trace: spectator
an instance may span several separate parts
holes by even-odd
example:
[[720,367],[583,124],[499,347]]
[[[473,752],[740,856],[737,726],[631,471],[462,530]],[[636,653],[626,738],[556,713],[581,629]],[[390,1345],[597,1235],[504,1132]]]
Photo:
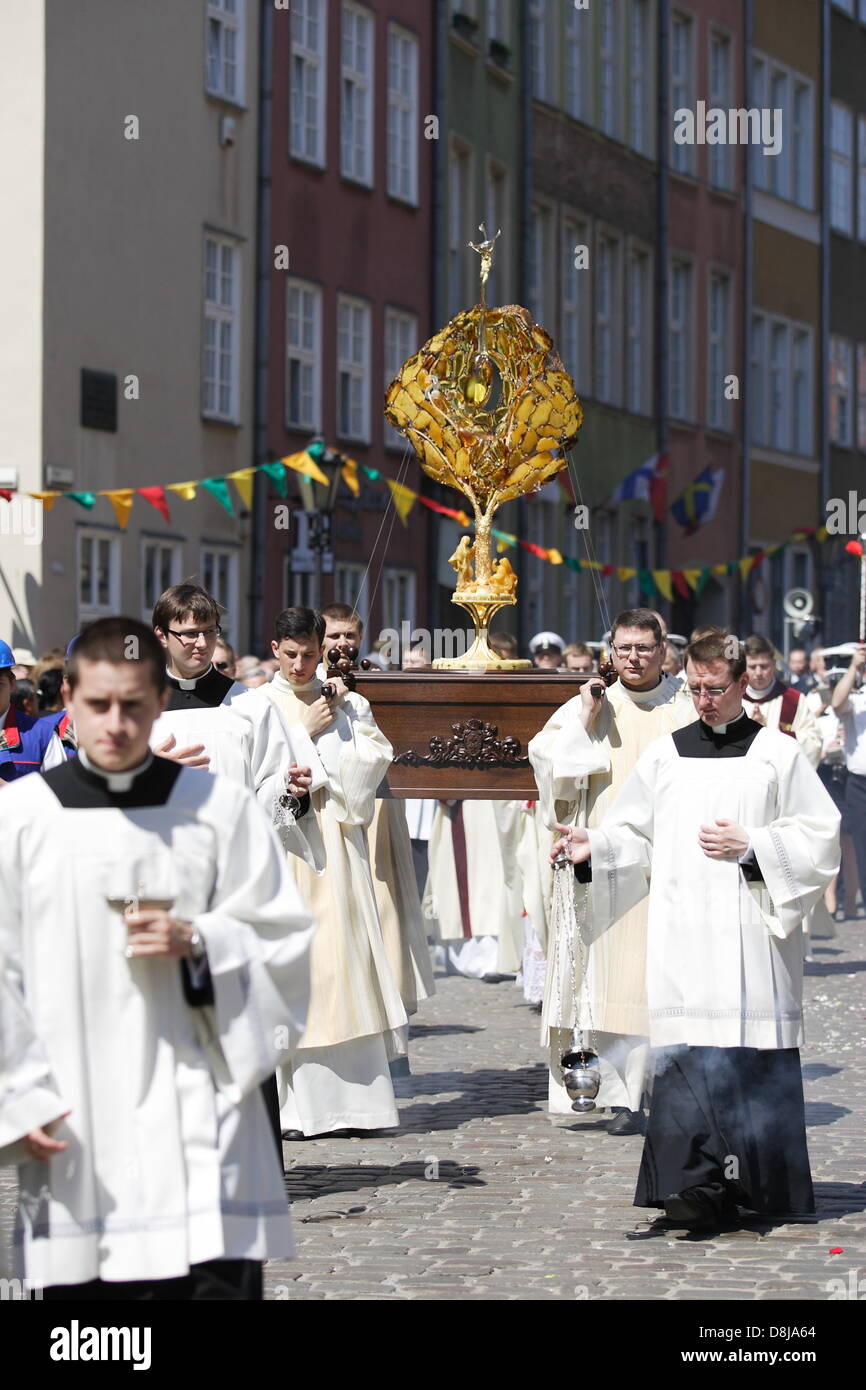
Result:
[[544,631],[535,635],[529,643],[529,650],[536,667],[541,670],[557,671],[559,667],[565,645],[563,639],[554,632]]
[[27,678],[18,678],[11,694],[11,703],[17,709],[33,717],[38,717],[39,713],[37,692],[32,681]]
[[595,669],[593,655],[589,647],[580,642],[567,645],[562,654],[562,669],[584,674],[592,674]]
[[517,659],[518,649],[517,639],[510,633],[501,631],[489,635],[488,644],[497,655],[504,660],[512,660]]
[[227,641],[220,639],[215,646],[213,660],[214,667],[232,680],[236,678],[237,657],[233,648]]

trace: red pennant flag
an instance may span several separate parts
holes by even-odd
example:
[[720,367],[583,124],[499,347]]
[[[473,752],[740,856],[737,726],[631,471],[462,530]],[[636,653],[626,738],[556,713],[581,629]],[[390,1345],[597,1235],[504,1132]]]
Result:
[[863,556],[863,546],[861,542],[857,540],[851,540],[845,544],[845,551],[856,556]]
[[148,486],[135,490],[146,500],[162,515],[167,523],[170,523],[171,519],[164,490],[162,486]]
[[4,489],[0,489],[0,495],[6,502],[11,502],[12,496],[12,492],[8,490]]
[[519,542],[526,550],[542,559],[547,559],[548,553],[544,548],[533,543],[522,540]]
[[616,571],[616,566],[609,564],[602,565],[602,575],[606,578],[612,576]]
[[673,585],[678,595],[686,599],[691,597],[690,590],[682,570],[674,570],[672,573]]

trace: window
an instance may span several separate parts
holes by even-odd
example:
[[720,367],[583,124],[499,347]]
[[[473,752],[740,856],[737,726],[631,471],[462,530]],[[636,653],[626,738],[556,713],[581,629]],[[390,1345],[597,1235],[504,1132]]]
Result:
[[857,449],[866,452],[866,345],[858,343],[856,356],[857,372],[856,396],[857,406]]
[[318,433],[321,428],[321,382],[320,369],[322,350],[321,316],[322,310],[322,294],[319,288],[309,283],[294,279],[288,281],[286,297],[286,386],[285,419],[288,426]]
[[[488,160],[487,172],[485,217],[488,236],[493,237],[500,228],[506,236],[509,223],[507,173],[506,168],[493,160]],[[492,307],[508,302],[506,254],[502,238],[499,238],[487,287],[488,302]]]
[[[389,386],[401,369],[403,365],[418,349],[418,323],[416,315],[388,307],[385,309],[384,332],[384,345],[385,389]],[[385,422],[384,429],[384,443],[403,449],[407,446],[405,436]]]
[[470,153],[467,147],[455,141],[452,145],[449,173],[449,313],[451,317],[468,307],[469,294],[468,283],[468,257],[471,253],[466,248],[473,229],[470,208]]
[[813,377],[811,332],[808,327],[758,312],[753,316],[750,373],[752,400],[751,438],[753,443],[809,456],[812,451],[812,411]]
[[811,108],[811,87],[804,82],[794,81],[793,159],[794,170],[793,175],[794,200],[800,207],[809,208],[813,206],[812,183]]
[[634,149],[643,154],[649,153],[650,148],[648,110],[649,83],[648,78],[651,61],[651,49],[648,0],[631,0],[631,30],[629,84],[629,142]]
[[418,201],[418,164],[417,147],[418,115],[418,42],[416,38],[393,25],[388,25],[388,107],[387,130],[387,191],[392,196],[413,204]]
[[[711,31],[709,54],[710,99],[708,106],[727,110],[731,108],[731,42],[727,35]],[[726,144],[708,145],[709,167],[709,181],[714,186],[727,189],[732,188],[732,148]]]
[[149,624],[156,601],[164,591],[181,580],[182,549],[179,544],[143,538],[141,549],[142,597],[141,607],[143,620]]
[[547,208],[535,206],[532,210],[530,225],[528,302],[527,306],[535,321],[543,326],[549,321],[550,305],[548,296],[549,282],[548,269],[551,263],[550,244],[551,214]]
[[384,569],[383,584],[383,627],[400,633],[402,622],[408,622],[413,629],[416,621],[416,576],[414,570],[402,569],[386,565]]
[[292,9],[292,37],[290,67],[290,151],[293,156],[325,167],[326,79],[326,0],[295,0]]
[[206,88],[209,93],[239,104],[244,101],[243,68],[243,10],[244,0],[207,0],[206,15]]
[[829,385],[829,434],[832,442],[845,447],[853,447],[853,419],[852,415],[853,399],[852,342],[836,337],[830,337]]
[[649,337],[651,326],[651,298],[649,280],[649,257],[641,251],[631,251],[628,262],[627,297],[627,402],[630,412],[641,414],[649,414]]
[[[671,97],[670,108],[674,120],[678,110],[692,108],[691,94],[692,72],[692,21],[685,16],[674,13],[671,20],[670,43]],[[692,173],[694,164],[694,146],[686,144],[678,144],[672,141],[671,151],[671,165],[674,170],[683,173]]]
[[367,565],[354,563],[336,562],[334,570],[334,602],[344,603],[352,607],[359,615],[364,625],[365,634],[367,629],[369,613],[369,584],[364,582],[367,575]]
[[495,41],[507,44],[509,35],[507,5],[509,0],[487,0],[487,30],[488,42]]
[[373,17],[368,11],[347,0],[343,0],[341,48],[341,171],[344,176],[370,186],[373,182],[373,130],[372,126],[373,60]]
[[589,11],[576,9],[573,5],[567,5],[565,13],[565,109],[573,118],[587,120],[591,109],[589,99],[588,50],[590,42]]
[[595,394],[599,400],[615,404],[621,400],[621,382],[618,333],[621,300],[620,285],[620,244],[611,237],[599,235],[596,249],[595,306],[595,365],[596,369]]
[[601,0],[599,20],[599,127],[608,136],[616,137],[619,132],[617,76],[616,67],[618,54],[622,48],[618,42],[617,11],[617,0]]
[[574,379],[579,392],[589,389],[589,375],[584,335],[585,313],[580,285],[590,283],[587,270],[577,268],[575,261],[578,247],[588,245],[587,225],[565,220],[562,227],[562,246],[560,292],[561,317],[560,348],[565,367]]
[[224,238],[208,235],[205,240],[204,289],[204,336],[202,390],[202,410],[205,417],[239,423],[239,303],[239,250],[236,244]]
[[79,627],[83,622],[117,613],[119,609],[119,585],[120,577],[117,539],[97,529],[91,530],[80,529],[78,533],[77,557],[78,565],[78,619]]
[[338,296],[337,367],[337,431],[340,436],[361,441],[370,441],[370,413],[369,402],[371,311],[366,303],[343,296]]
[[709,278],[707,392],[707,422],[713,429],[730,430],[730,402],[725,399],[724,381],[730,361],[729,351],[730,335],[729,315],[730,311],[730,277],[722,272],[711,272]]
[[549,99],[548,85],[549,77],[548,45],[549,41],[549,16],[547,0],[529,0],[529,52],[532,96],[544,100]]
[[[770,155],[762,151],[759,157],[767,162],[769,169],[769,191],[779,198],[789,199],[791,195],[790,188],[791,165],[789,160],[784,156],[784,139],[781,152],[776,155]],[[790,78],[787,71],[774,68],[770,70],[769,87],[769,105],[771,112],[782,111],[782,134],[784,137],[784,127],[790,113],[789,97],[790,87]]]
[[853,185],[853,147],[854,129],[852,111],[834,102],[831,106],[831,166],[830,173],[831,191],[830,198],[831,206],[830,215],[831,225],[835,230],[851,235],[852,231]]
[[201,553],[201,584],[216,600],[223,610],[220,622],[224,635],[231,643],[237,635],[237,576],[238,552],[235,548],[204,544]]
[[866,241],[866,116],[860,115],[858,119],[858,218],[857,237],[862,241]]
[[692,266],[685,262],[672,262],[670,270],[669,293],[669,405],[671,417],[687,420],[691,414],[691,368],[692,358],[691,325],[691,302]]
[[[760,110],[768,108],[779,151],[775,154],[765,152],[759,143],[755,145],[752,161],[752,176],[755,186],[810,210],[814,204],[813,187],[812,85],[796,73],[758,55],[753,59],[751,107]],[[777,108],[782,114],[778,121],[773,114]],[[787,138],[789,130],[793,138]]]

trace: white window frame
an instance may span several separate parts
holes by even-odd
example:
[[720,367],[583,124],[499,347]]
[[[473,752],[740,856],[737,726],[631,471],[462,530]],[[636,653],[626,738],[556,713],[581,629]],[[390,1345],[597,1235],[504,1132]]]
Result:
[[[147,623],[151,622],[153,610],[157,600],[165,589],[181,582],[183,571],[183,548],[180,542],[144,533],[140,539],[141,593],[141,608],[142,620]],[[157,559],[154,569],[155,583],[153,597],[149,599],[147,582],[148,570],[148,550],[157,551]],[[161,568],[159,557],[160,552],[170,555],[168,583],[163,585],[158,576]]]
[[571,117],[584,121],[591,119],[592,105],[591,97],[590,60],[592,45],[591,13],[587,10],[579,10],[569,3],[565,12],[564,57],[564,108]]
[[591,386],[589,365],[590,355],[587,337],[590,326],[588,311],[591,271],[575,268],[575,246],[590,246],[589,223],[566,214],[561,222],[560,314],[560,349],[567,371],[572,375],[578,392],[589,392]]
[[[245,0],[207,0],[205,8],[205,89],[208,94],[235,105],[243,106],[245,98]],[[233,64],[235,70],[236,90],[230,93],[226,88],[227,42],[229,33],[233,35],[235,50]],[[219,80],[212,80],[211,70],[210,37],[213,32],[219,32]],[[229,8],[231,4],[234,8],[234,12]],[[216,25],[218,30],[212,28]]]
[[[76,603],[79,629],[84,622],[117,614],[120,610],[120,567],[119,536],[106,528],[86,527],[76,527]],[[107,545],[108,573],[108,597],[106,602],[99,602],[97,578],[98,567],[94,560],[101,544]],[[86,544],[92,547],[90,594],[88,599],[82,599],[83,560],[82,550]]]
[[[628,246],[626,269],[626,407],[632,413],[647,416],[650,412],[650,389],[651,385],[650,364],[652,321],[652,256],[645,246],[633,243]],[[639,292],[635,296],[636,285]]]
[[491,41],[496,41],[508,45],[510,32],[509,0],[487,0],[487,30],[488,46]]
[[[241,300],[241,248],[237,241],[214,231],[206,230],[204,241],[203,288],[202,384],[202,414],[204,418],[235,424],[240,424]],[[230,328],[231,342],[229,372],[225,377],[218,363],[215,377],[208,377],[206,361],[209,351],[215,351],[219,357],[225,354],[219,340],[225,326]],[[210,298],[208,294],[210,272],[208,264],[208,244],[216,246],[216,285],[218,292],[217,298]],[[231,298],[227,303],[223,297],[224,266],[223,255],[225,251],[231,252]],[[208,326],[212,322],[215,326],[215,343],[212,348],[208,343]],[[228,407],[224,409],[220,397],[221,390],[227,386],[229,392]],[[214,400],[209,402],[209,385],[212,381],[215,387]]]
[[753,56],[752,107],[774,109],[780,94],[782,102],[782,143],[779,155],[764,155],[760,147],[755,147],[751,163],[753,185],[807,210],[814,209],[814,83],[803,74],[757,51]]
[[549,268],[552,263],[552,240],[554,213],[552,207],[544,203],[534,203],[531,209],[529,247],[529,282],[527,288],[527,306],[535,321],[543,327],[550,323],[551,317]]
[[830,108],[830,224],[833,229],[850,237],[853,233],[854,183],[854,144],[856,132],[854,113],[849,107],[834,101]]
[[[694,289],[695,271],[693,261],[684,257],[672,257],[670,262],[668,327],[669,331],[669,413],[672,419],[691,421],[694,417],[694,376],[693,361],[694,327],[693,321],[695,296]],[[684,272],[685,302],[675,315],[675,278],[678,272]],[[679,368],[674,350],[675,343],[680,340],[682,349]]]
[[[341,294],[337,298],[337,382],[336,425],[339,438],[366,443],[370,443],[370,403],[372,320],[371,306],[368,301],[352,296]],[[353,393],[356,399],[349,404],[350,417],[360,410],[359,419],[345,419],[342,414],[343,392],[342,377],[347,378],[350,384],[350,397]],[[348,332],[351,340],[351,355],[341,354],[340,339],[346,330],[340,325],[344,310],[349,314]],[[360,341],[361,358],[355,357],[356,337]],[[352,393],[351,382],[357,383],[358,390]],[[360,323],[360,334],[356,331]]]
[[[414,313],[386,304],[384,312],[384,384],[386,389],[396,377],[406,360],[420,348],[418,316]],[[404,450],[408,447],[406,437],[386,422],[383,431],[384,446]]]
[[[389,22],[387,30],[387,70],[388,74],[386,160],[386,185],[389,196],[414,206],[418,205],[419,73],[419,43],[416,35],[396,24]],[[404,90],[402,82],[394,84],[395,68],[403,64],[407,53],[409,58],[406,64],[409,91]],[[407,160],[404,164],[399,157],[399,149],[405,144]],[[396,49],[401,49],[405,57],[397,62]]]
[[415,569],[385,565],[383,571],[383,583],[382,604],[383,628],[402,633],[402,622],[408,622],[411,630],[415,628],[417,609],[417,577]]
[[[620,0],[595,0],[598,10],[598,128],[611,139],[619,139],[621,134],[621,73],[623,57],[623,47],[621,34],[622,16]],[[605,29],[609,18],[610,22],[609,30]]]
[[467,245],[474,220],[470,211],[473,204],[474,170],[472,147],[456,137],[452,137],[449,153],[448,180],[449,276],[449,317],[469,307],[468,258]]
[[[595,379],[595,399],[608,404],[619,406],[622,402],[622,369],[621,336],[623,296],[622,272],[623,244],[621,238],[605,227],[597,229],[594,251],[594,339],[593,348]],[[609,248],[610,283],[605,284],[605,255]]]
[[[236,639],[239,628],[238,616],[239,548],[202,539],[200,551],[200,583],[222,607],[220,622],[222,634],[232,644]],[[216,582],[215,576],[222,560],[226,561],[225,571],[227,583]]]
[[[831,443],[839,447],[854,448],[854,414],[855,392],[854,369],[854,345],[851,340],[832,334],[829,341],[828,384],[829,407],[828,414],[828,430]],[[834,412],[835,401],[845,410],[840,421],[841,411]]]
[[547,0],[529,0],[530,85],[532,97],[545,102],[551,103],[553,99],[550,54],[550,29],[551,9]]
[[652,86],[653,45],[652,28],[652,12],[650,0],[630,0],[629,53],[629,145],[638,152],[648,156],[652,148],[652,137],[650,127],[650,98]]
[[782,453],[791,452],[792,438],[792,370],[790,326],[786,322],[774,319],[770,325],[768,349],[768,441],[771,448]]
[[[707,424],[712,429],[729,432],[731,428],[731,402],[724,397],[724,382],[731,359],[732,276],[726,268],[710,267],[707,280]],[[714,291],[717,286],[722,287],[721,324],[717,323],[714,311]]]
[[[320,434],[322,427],[322,382],[321,378],[323,297],[321,287],[313,282],[292,277],[286,280],[285,333],[284,420],[288,428],[308,431],[313,434]],[[307,417],[300,412],[295,417],[291,410],[292,394],[290,381],[293,364],[297,364],[299,374],[309,373],[311,408]],[[296,316],[301,330],[298,341],[292,341],[292,321]],[[300,311],[297,316],[292,313],[292,302],[296,294],[300,302]],[[307,322],[311,328],[311,342],[306,343],[302,340]],[[307,304],[312,312],[306,313]]]
[[363,563],[343,561],[336,561],[334,565],[334,602],[344,603],[352,607],[358,614],[363,624],[365,645],[369,643],[368,627],[369,623],[369,596],[370,590],[368,572],[369,566]]
[[857,138],[858,142],[857,153],[857,237],[859,241],[866,241],[866,115],[859,114],[857,120]]
[[[504,237],[510,225],[510,199],[509,170],[503,163],[488,155],[486,160],[485,183],[485,216],[488,235],[492,237],[501,229]],[[510,287],[508,273],[509,265],[507,256],[500,239],[494,259],[487,290],[488,302],[492,307],[509,303]],[[501,199],[496,195],[501,193]]]
[[[374,182],[374,147],[375,141],[373,99],[375,63],[375,13],[353,0],[342,0],[341,17],[341,106],[340,125],[341,173],[343,177],[371,188]],[[366,26],[367,68],[363,70],[355,65],[359,24]],[[352,24],[351,44],[354,50],[351,63],[346,62],[347,22],[350,15]],[[357,134],[355,122],[357,116],[363,124],[364,138],[362,142],[354,139]],[[351,103],[347,102],[348,93],[347,88],[351,89]],[[351,130],[349,126],[350,115],[352,122]]]
[[[792,441],[793,451],[804,456],[811,456],[813,452],[812,429],[812,388],[813,374],[811,329],[793,324],[792,329],[791,364],[792,378]],[[803,364],[801,368],[801,347]]]
[[[732,76],[734,69],[734,40],[729,32],[714,26],[710,30],[708,41],[708,58],[709,106],[727,111],[733,106],[732,91]],[[710,185],[729,191],[733,186],[733,167],[734,149],[728,144],[708,145],[708,177]],[[718,64],[713,60],[717,53],[721,56]]]
[[[670,15],[670,110],[671,118],[670,161],[672,171],[687,175],[695,175],[695,145],[676,143],[673,138],[676,111],[680,109],[693,110],[694,66],[693,58],[695,25],[693,17],[685,11],[677,10]],[[681,68],[674,68],[677,60],[675,35],[678,31],[682,33],[684,47]]]
[[[292,12],[292,31],[290,65],[289,136],[290,156],[324,169],[326,163],[327,93],[327,0],[294,0]],[[313,49],[307,42],[311,25],[311,16],[315,11],[319,45]],[[314,125],[307,125],[307,101],[312,99],[315,115]],[[304,137],[300,142],[296,141],[299,126],[303,129]],[[315,134],[310,143],[306,137],[311,128]],[[296,121],[296,111],[301,118]]]
[[[809,325],[756,309],[752,316],[752,344],[750,368],[751,414],[751,438],[753,444],[771,448],[779,452],[811,457],[813,441],[812,405],[814,384],[814,358],[812,330]],[[784,428],[774,434],[774,390],[778,392]],[[780,365],[774,364],[774,344],[783,346]]]

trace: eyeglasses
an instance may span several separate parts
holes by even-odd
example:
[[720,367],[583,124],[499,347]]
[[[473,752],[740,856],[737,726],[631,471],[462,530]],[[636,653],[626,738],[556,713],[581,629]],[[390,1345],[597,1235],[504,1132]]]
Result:
[[204,629],[182,631],[170,629],[166,629],[167,632],[174,636],[185,645],[194,645],[200,637],[208,641],[220,635],[222,630],[220,625],[215,625]]
[[648,656],[658,647],[659,643],[648,644],[620,644],[614,645],[613,650],[615,654],[622,658],[626,658],[633,651],[640,657]]
[[216,669],[221,670],[227,670],[230,664],[228,661],[220,661],[215,663]]
[[735,682],[730,682],[726,687],[708,687],[704,688],[688,686],[689,694],[696,700],[700,700],[705,697],[713,699],[721,698],[731,686]]

